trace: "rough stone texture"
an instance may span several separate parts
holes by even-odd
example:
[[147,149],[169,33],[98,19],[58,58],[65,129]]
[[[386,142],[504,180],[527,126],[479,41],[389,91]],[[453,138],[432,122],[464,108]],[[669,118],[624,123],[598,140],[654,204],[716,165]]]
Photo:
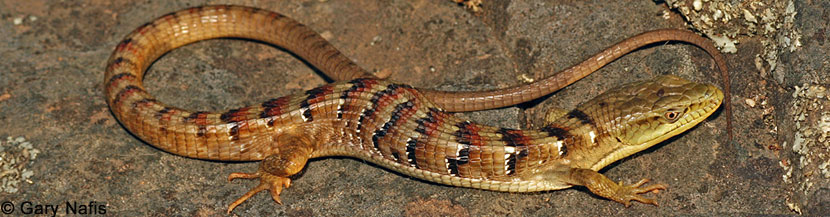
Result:
[[[230,163],[187,159],[157,150],[128,133],[112,116],[102,96],[102,76],[108,55],[123,36],[140,25],[166,13],[196,5],[227,3],[255,6],[281,12],[318,31],[361,66],[412,86],[448,90],[478,90],[506,87],[554,73],[626,37],[657,28],[686,28],[686,19],[660,1],[485,1],[477,14],[449,1],[317,1],[104,1],[0,1],[0,113],[0,138],[24,136],[41,153],[30,167],[32,184],[22,182],[17,193],[0,193],[0,202],[51,204],[106,202],[108,214],[123,216],[223,216],[227,205],[255,185],[255,181],[226,182],[228,173],[254,171],[257,163]],[[767,49],[760,36],[738,35],[737,54],[726,54],[732,77],[735,141],[726,144],[722,111],[686,133],[610,166],[601,172],[613,179],[629,183],[645,178],[670,185],[669,190],[649,195],[658,199],[660,207],[638,204],[628,207],[593,196],[583,188],[526,194],[504,193],[452,187],[415,180],[354,159],[332,158],[311,161],[304,173],[283,194],[284,205],[276,205],[267,194],[259,194],[236,209],[235,214],[249,216],[281,215],[292,216],[495,215],[499,216],[704,215],[794,214],[791,207],[812,215],[828,214],[828,186],[826,176],[799,169],[792,172],[793,182],[785,182],[787,170],[779,164],[795,165],[800,155],[792,148],[796,126],[793,111],[795,86],[828,85],[828,2],[803,0],[795,2],[795,28],[802,33],[802,48],[780,53],[775,74],[762,72],[768,65],[757,66],[757,57]],[[287,53],[270,46],[246,41],[222,39],[197,43],[168,53],[153,65],[146,80],[149,91],[164,102],[184,108],[206,110],[227,110],[313,87],[325,83],[313,70]],[[515,107],[461,114],[477,122],[506,127],[531,128],[539,124],[550,107],[570,108],[616,85],[664,74],[673,74],[700,82],[720,84],[712,59],[697,47],[679,43],[653,45],[628,55],[550,97]],[[801,191],[800,179],[816,180],[810,191]],[[817,158],[809,168],[820,168],[822,158]]]

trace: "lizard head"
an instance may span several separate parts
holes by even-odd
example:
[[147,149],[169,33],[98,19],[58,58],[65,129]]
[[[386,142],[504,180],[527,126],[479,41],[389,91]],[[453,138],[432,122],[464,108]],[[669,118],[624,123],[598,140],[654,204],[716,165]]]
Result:
[[593,170],[598,170],[613,162],[650,147],[687,130],[699,123],[717,110],[724,96],[721,90],[712,85],[696,83],[672,75],[663,75],[650,80],[627,84],[607,91],[594,99],[580,105],[575,111],[581,111],[594,124],[584,124],[586,120],[580,120],[572,114],[559,119],[572,126],[579,123],[583,123],[581,127],[576,128],[577,133],[589,137],[582,140],[592,144],[574,147],[584,152],[583,166],[589,167]]

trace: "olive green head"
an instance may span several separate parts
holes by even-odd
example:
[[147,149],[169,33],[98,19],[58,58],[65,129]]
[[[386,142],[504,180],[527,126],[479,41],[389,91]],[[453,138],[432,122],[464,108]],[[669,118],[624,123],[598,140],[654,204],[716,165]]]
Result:
[[650,80],[632,83],[615,88],[604,93],[593,100],[580,105],[578,109],[592,117],[596,127],[598,139],[595,144],[602,154],[597,156],[591,168],[597,170],[615,161],[645,149],[687,130],[699,123],[717,110],[725,95],[716,87],[711,85],[692,82],[675,76],[663,75]]

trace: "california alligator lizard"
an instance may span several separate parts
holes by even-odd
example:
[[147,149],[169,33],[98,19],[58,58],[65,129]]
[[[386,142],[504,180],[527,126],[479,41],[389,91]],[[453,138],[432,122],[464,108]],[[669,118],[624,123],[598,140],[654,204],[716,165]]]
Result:
[[[192,158],[234,161],[263,160],[256,173],[233,173],[228,178],[259,178],[261,184],[230,204],[228,212],[259,191],[270,190],[273,199],[279,203],[279,192],[291,182],[287,177],[300,171],[309,158],[329,156],[349,156],[363,159],[417,178],[451,185],[500,191],[520,192],[562,189],[577,185],[585,186],[597,195],[628,205],[633,200],[653,204],[657,203],[638,194],[665,188],[663,184],[641,187],[647,180],[631,185],[618,185],[596,171],[613,162],[649,147],[694,126],[716,110],[724,94],[714,86],[694,83],[672,76],[661,76],[656,79],[622,86],[551,119],[547,125],[537,130],[519,130],[485,126],[459,119],[431,102],[426,95],[411,87],[374,78],[352,63],[316,34],[292,20],[273,12],[240,6],[206,6],[188,9],[166,15],[133,31],[116,48],[109,60],[104,79],[106,99],[115,116],[135,135],[154,146],[172,153]],[[321,86],[299,94],[272,99],[257,105],[218,113],[187,110],[168,106],[158,101],[144,89],[142,81],[145,71],[154,60],[170,50],[195,41],[218,37],[233,37],[254,39],[277,45],[295,53],[337,80],[365,77]]]

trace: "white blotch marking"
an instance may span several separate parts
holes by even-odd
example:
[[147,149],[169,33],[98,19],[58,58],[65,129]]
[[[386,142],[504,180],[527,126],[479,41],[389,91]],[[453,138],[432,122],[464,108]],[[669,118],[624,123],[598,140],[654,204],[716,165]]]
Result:
[[504,147],[506,153],[515,153],[515,147],[507,146]]
[[450,168],[449,165],[449,159],[447,158],[444,159],[445,163],[445,168],[447,168],[447,173],[450,174],[452,173]]
[[[405,153],[406,157],[407,155],[407,161],[411,164],[413,164],[413,159],[409,158],[411,152],[410,152],[408,147],[404,149],[406,150]],[[405,141],[406,146],[407,144],[408,146],[413,139],[412,138],[408,138],[406,142]]]
[[345,102],[345,100],[343,99],[339,99],[338,101],[338,105],[336,109],[336,114],[338,117],[342,117],[342,110],[341,112],[342,106]]
[[305,114],[304,116],[305,112],[309,109],[307,108],[301,108],[299,113],[301,118],[303,119],[303,122],[308,122],[308,120],[305,116]]
[[[360,133],[361,131],[362,122],[358,122],[357,124],[356,133]],[[360,116],[365,122],[364,116],[365,108],[362,108],[360,112]]]
[[[564,145],[563,141],[558,141],[554,143],[555,145],[558,149],[558,153],[560,156],[565,154],[564,152],[565,150],[563,149]],[[541,162],[540,163],[541,165]]]
[[594,140],[596,139],[596,135],[594,131],[590,131],[589,134],[591,142],[593,145],[596,141]]

